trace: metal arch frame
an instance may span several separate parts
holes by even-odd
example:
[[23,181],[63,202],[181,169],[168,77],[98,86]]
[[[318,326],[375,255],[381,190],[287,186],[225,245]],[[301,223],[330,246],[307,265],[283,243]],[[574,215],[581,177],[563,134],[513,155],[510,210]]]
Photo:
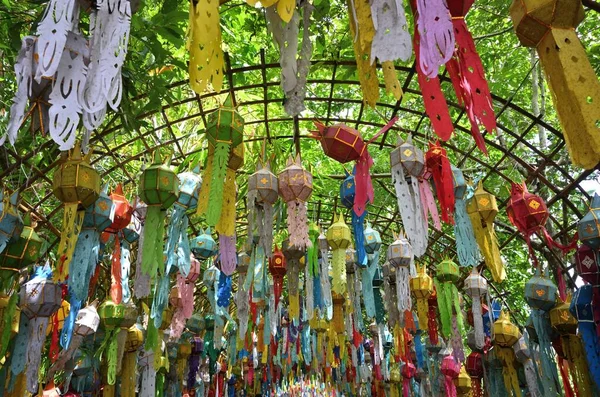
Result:
[[[485,171],[484,181],[494,172],[509,183],[510,179],[502,169],[502,163],[509,161],[525,170],[527,182],[537,181],[554,194],[546,200],[549,208],[560,205],[563,216],[562,220],[551,217],[550,222],[560,230],[555,237],[563,238],[575,227],[569,216],[578,218],[583,215],[570,199],[572,193],[580,194],[586,201],[591,198],[578,184],[591,175],[595,170],[584,171],[574,176],[557,161],[557,157],[565,150],[562,134],[539,116],[534,115],[513,103],[512,98],[506,99],[493,95],[494,103],[502,107],[497,113],[498,118],[508,110],[517,113],[529,126],[519,134],[499,122],[498,127],[501,132],[515,140],[511,148],[505,148],[485,134],[484,138],[489,148],[502,152],[501,158],[491,165],[474,154],[475,144],[466,149],[458,147],[452,139],[442,144],[462,157],[458,163],[463,164],[467,161],[482,167]],[[134,178],[124,165],[138,159],[158,147],[173,146],[177,153],[174,157],[174,164],[194,152],[184,152],[181,142],[187,135],[177,136],[173,129],[174,125],[199,117],[206,125],[206,115],[217,109],[206,109],[202,101],[221,95],[214,92],[198,95],[189,90],[190,95],[179,101],[163,105],[160,110],[139,115],[138,119],[158,116],[163,121],[160,125],[143,132],[135,130],[135,136],[120,145],[112,147],[107,141],[106,137],[123,129],[123,124],[118,122],[119,115],[115,114],[107,121],[104,129],[92,137],[91,143],[101,147],[104,154],[112,158],[114,165],[103,172],[103,177],[117,170],[127,176],[126,184],[134,182]],[[265,136],[256,139],[306,139],[309,135],[300,135],[297,123],[313,120],[305,117],[269,117],[268,104],[281,102],[283,98],[268,98],[268,89],[279,86],[279,81],[267,81],[267,71],[280,68],[278,63],[266,63],[264,51],[260,51],[260,64],[233,68],[227,54],[225,75],[228,83],[228,92],[233,94],[253,89],[262,89],[263,99],[236,103],[240,107],[262,105],[264,116],[246,124],[265,124]],[[332,68],[331,79],[308,79],[307,84],[329,85],[329,95],[325,97],[306,96],[307,104],[320,102],[327,104],[326,123],[341,122],[362,126],[380,127],[385,123],[363,120],[364,104],[361,98],[335,98],[334,94],[336,86],[344,85],[358,87],[360,83],[355,80],[339,80],[338,73],[340,68],[356,67],[355,60],[318,60],[311,63]],[[5,155],[14,161],[0,173],[0,178],[4,179],[23,165],[30,165],[35,175],[24,183],[13,188],[22,192],[37,182],[50,183],[49,174],[59,161],[54,161],[42,170],[29,163],[36,152],[19,155],[15,150],[4,147]],[[400,100],[393,103],[378,102],[377,107],[392,117],[403,111],[421,117],[414,129],[393,127],[397,132],[408,133],[426,141],[429,137],[418,130],[426,116],[424,111],[404,107]],[[41,227],[45,227],[58,238],[59,232],[51,223],[62,207],[56,206],[49,214],[43,214],[40,207],[53,197],[50,192],[35,203],[23,203],[21,208],[31,212]],[[527,136],[536,125],[541,125],[558,140],[548,155],[527,141]],[[333,103],[343,103],[360,107],[356,119],[336,117],[332,113]],[[410,67],[396,66],[396,72],[407,75],[403,83],[404,92],[421,96],[420,92],[410,87],[415,73],[414,64]],[[430,248],[439,245],[453,253],[453,238],[442,232],[434,232],[430,239]],[[168,109],[192,103],[198,104],[198,111],[173,120],[168,118]],[[273,136],[270,123],[294,122],[297,128],[293,135]],[[259,70],[262,81],[236,87],[234,75]],[[395,214],[382,214],[383,208],[374,207],[378,211],[373,222],[383,226],[382,234],[386,234],[395,220]],[[535,166],[512,154],[512,148],[522,144],[541,161]],[[470,134],[469,130],[459,123],[464,114],[461,106],[451,101],[447,101],[449,108],[459,112],[453,123],[457,134]],[[145,149],[136,155],[123,158],[118,157],[119,150],[139,140]],[[495,224],[509,234],[502,247],[521,235],[511,226],[498,222]],[[547,171],[553,171],[567,182],[566,186],[558,188],[545,175]],[[147,138],[160,131],[166,131],[170,137],[159,144],[149,142]],[[320,199],[311,203],[318,207],[319,215],[336,212],[337,200],[333,203],[333,212],[322,209],[329,204]],[[50,150],[58,159],[59,151],[51,140],[46,140],[37,151]],[[372,146],[380,148],[396,146],[388,141],[389,133],[385,133]],[[180,81],[169,85],[168,90],[187,86],[188,81]],[[142,94],[132,99],[133,103],[143,101],[149,94]],[[430,249],[427,253],[430,262],[439,259]],[[505,207],[507,200],[499,199],[500,210]],[[440,75],[442,83],[449,83],[449,78]],[[563,272],[570,278],[567,267],[563,265]],[[389,178],[386,173],[378,178]],[[97,156],[92,163],[100,161]],[[340,174],[331,177],[340,178]],[[245,208],[239,212],[245,214]],[[442,241],[442,235],[448,242]]]

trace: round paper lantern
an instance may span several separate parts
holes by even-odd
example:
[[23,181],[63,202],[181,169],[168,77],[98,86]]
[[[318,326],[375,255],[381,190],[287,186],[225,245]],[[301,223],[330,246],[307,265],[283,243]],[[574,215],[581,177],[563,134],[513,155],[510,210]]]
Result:
[[12,269],[22,269],[37,262],[41,255],[41,249],[43,244],[42,240],[31,226],[31,220],[29,214],[26,214],[24,222],[24,226],[20,235],[17,241],[8,244],[8,246],[0,256],[0,266]]
[[193,253],[197,258],[201,260],[205,260],[209,258],[214,256],[218,251],[217,244],[211,235],[211,231],[210,227],[205,230],[200,229],[200,235],[193,239],[191,243],[191,249]]
[[482,353],[478,352],[471,352],[466,360],[465,367],[467,372],[472,378],[481,379],[484,374],[483,361],[483,357]]
[[78,142],[73,150],[69,152],[65,160],[59,165],[54,174],[52,187],[54,195],[63,203],[70,203],[81,204],[82,208],[86,208],[94,204],[98,197],[100,192],[100,175],[89,163],[92,154],[92,150],[82,158],[81,148]]
[[522,336],[517,326],[512,323],[507,313],[502,311],[498,320],[494,322],[493,328],[494,334],[494,342],[503,347],[512,347],[518,340]]
[[9,197],[5,195],[2,189],[0,189],[0,253],[2,253],[8,243],[17,241],[22,232],[24,224],[21,216],[18,211],[18,193],[16,192]]

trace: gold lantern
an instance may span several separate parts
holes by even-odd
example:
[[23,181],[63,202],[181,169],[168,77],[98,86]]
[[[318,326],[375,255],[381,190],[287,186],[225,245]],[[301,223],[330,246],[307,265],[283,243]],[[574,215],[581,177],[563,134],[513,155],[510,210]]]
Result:
[[71,260],[82,225],[84,214],[82,210],[94,204],[98,198],[101,190],[99,173],[90,165],[91,151],[83,157],[80,146],[78,142],[71,152],[63,153],[62,162],[54,173],[52,190],[54,194],[64,205],[63,226],[58,251],[59,260],[56,278],[59,282],[64,281],[68,275],[68,266]]
[[497,239],[494,228],[494,220],[498,212],[498,208],[495,195],[485,191],[481,182],[479,182],[473,196],[467,203],[467,212],[470,218],[476,240],[480,250],[483,255],[485,263],[493,277],[494,281],[501,282],[507,277],[501,257]]
[[465,397],[471,397],[471,392],[472,386],[470,377],[466,371],[464,364],[460,370],[458,377],[453,379],[456,389],[458,396]]
[[419,322],[419,328],[422,330],[427,330],[428,326],[428,310],[429,312],[428,301],[429,297],[433,294],[433,279],[427,274],[425,265],[417,266],[417,275],[410,279],[409,283],[412,294],[415,296],[417,305],[417,311]]
[[567,1],[559,0],[515,0],[511,6],[510,13],[516,33],[522,45],[536,48],[547,77],[548,83],[563,131],[564,137],[572,160],[575,165],[590,169],[596,166],[600,160],[600,105],[600,83],[577,36],[575,29],[584,18],[584,10],[580,0]]
[[502,363],[504,383],[507,390],[510,394],[512,389],[518,396],[520,392],[518,377],[515,368],[515,362],[516,358],[513,347],[522,336],[517,326],[511,322],[509,316],[505,311],[501,311],[499,318],[493,324],[494,339],[496,355]]
[[345,224],[343,216],[340,213],[336,220],[334,216],[334,221],[327,231],[327,241],[332,249],[332,254],[333,284],[332,288],[333,292],[342,295],[346,293],[347,280],[346,279],[346,269],[345,265],[346,261],[346,250],[350,245],[352,241],[349,227]]

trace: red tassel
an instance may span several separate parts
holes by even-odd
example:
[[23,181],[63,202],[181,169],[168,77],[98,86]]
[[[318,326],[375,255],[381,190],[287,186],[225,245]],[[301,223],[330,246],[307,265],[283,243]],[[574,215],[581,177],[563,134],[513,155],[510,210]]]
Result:
[[432,174],[436,190],[436,194],[440,205],[443,221],[450,224],[454,224],[453,214],[455,203],[453,183],[453,175],[450,163],[448,159],[446,150],[441,147],[438,142],[434,144],[430,142],[430,148],[425,157],[427,166]]
[[110,296],[112,300],[115,304],[120,304],[122,300],[122,280],[121,263],[121,259],[120,240],[118,234],[115,237],[115,243],[114,252],[112,258],[111,275],[111,279]]
[[49,352],[51,363],[55,363],[58,357],[59,351],[59,347],[58,340],[59,342],[58,329],[59,327],[58,312],[52,316],[52,331],[51,342]]
[[439,341],[438,336],[437,310],[437,296],[434,289],[434,293],[429,297],[428,302],[428,334],[430,342],[434,346],[438,345]]

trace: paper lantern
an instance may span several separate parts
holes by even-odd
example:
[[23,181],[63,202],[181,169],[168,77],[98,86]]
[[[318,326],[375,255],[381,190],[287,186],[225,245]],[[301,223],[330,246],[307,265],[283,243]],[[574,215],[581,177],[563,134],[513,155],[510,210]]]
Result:
[[459,375],[461,366],[459,362],[451,355],[447,355],[442,359],[440,371],[444,377],[444,388],[446,395],[451,396],[456,395],[456,386],[454,385],[454,381]]
[[595,250],[600,249],[600,221],[598,220],[600,215],[600,197],[598,194],[594,194],[590,204],[590,210],[578,223],[578,233],[580,241],[584,244]]
[[[421,192],[419,179],[422,175],[425,168],[425,161],[423,152],[413,144],[411,135],[403,142],[399,139],[399,144],[390,154],[390,160],[391,170],[397,198],[397,202],[401,217],[403,226],[414,251],[416,257],[420,257],[425,253],[428,243],[428,227],[427,220],[423,212]],[[425,180],[423,187],[428,183]]]
[[351,235],[349,227],[345,224],[343,216],[340,213],[336,220],[334,216],[334,221],[327,231],[327,241],[332,250],[332,267],[333,271],[332,275],[333,283],[333,291],[338,294],[345,294],[347,286],[345,263],[345,252],[351,243]]
[[468,375],[464,366],[461,366],[460,372],[456,378],[454,378],[454,382],[458,396],[465,396],[472,397],[471,393],[472,387],[471,377]]
[[557,294],[557,286],[546,276],[542,276],[538,270],[535,276],[530,279],[525,285],[525,298],[527,302],[532,308],[545,311],[548,311],[554,307]]
[[253,222],[248,228],[249,234],[254,233],[255,224],[256,224],[259,242],[268,256],[270,256],[273,249],[273,206],[279,197],[278,184],[278,177],[271,171],[269,162],[263,165],[259,160],[256,172],[251,175],[248,179],[248,193],[249,213],[248,220]]
[[101,323],[103,325],[105,332],[105,343],[102,344],[105,346],[108,365],[107,376],[107,381],[108,385],[114,385],[116,381],[117,359],[117,346],[118,340],[117,336],[120,331],[120,327],[125,315],[125,305],[121,303],[117,304],[108,298],[107,300],[102,303],[98,311]]
[[521,336],[521,334],[517,326],[512,323],[507,313],[502,311],[499,319],[495,321],[493,325],[494,337],[494,342],[499,345],[503,347],[512,347],[517,341]]
[[205,230],[200,229],[200,233],[191,243],[191,249],[193,253],[197,258],[201,260],[205,260],[214,256],[218,251],[217,244],[213,238],[211,234],[210,227]]
[[550,310],[549,314],[552,327],[556,329],[561,335],[566,335],[570,334],[574,335],[577,333],[578,323],[576,318],[571,314],[570,310],[571,300],[570,294],[565,302],[560,302],[554,307]]
[[205,214],[207,223],[211,226],[216,226],[221,219],[223,208],[226,203],[225,197],[235,197],[235,192],[228,191],[228,189],[235,189],[235,170],[239,164],[232,164],[232,168],[227,167],[234,149],[243,143],[244,120],[234,106],[232,98],[228,96],[223,104],[214,112],[208,115],[207,119],[206,134],[209,144],[209,154],[203,178],[203,184],[200,194],[198,209],[198,215]]
[[24,225],[20,214],[18,211],[18,193],[16,192],[9,196],[5,196],[4,191],[0,189],[0,254],[3,252],[9,242],[13,242],[17,241],[22,232]]
[[286,168],[279,173],[278,178],[278,185],[279,193],[282,198],[288,205],[287,224],[291,244],[300,248],[306,248],[309,244],[307,211],[306,208],[306,201],[311,197],[313,186],[313,177],[311,173],[302,168],[300,157],[298,154],[295,159],[292,158],[288,159]]
[[41,250],[43,242],[31,226],[31,222],[29,214],[26,214],[24,221],[24,226],[20,235],[17,241],[8,244],[8,246],[0,256],[0,266],[12,269],[22,269],[37,262],[41,255]]
[[37,269],[33,278],[22,286],[19,292],[19,303],[22,313],[30,319],[26,361],[27,365],[27,390],[31,393],[36,393],[38,385],[38,375],[44,343],[46,338],[46,330],[48,323],[50,317],[60,309],[62,297],[62,290],[60,285],[52,281],[49,266]]
[[110,198],[114,206],[114,215],[113,220],[107,231],[111,233],[115,233],[126,228],[131,222],[133,212],[133,208],[125,196],[121,184],[117,184],[115,188],[110,194]]
[[485,263],[493,277],[494,281],[501,282],[506,278],[506,274],[500,253],[497,239],[494,228],[494,220],[498,212],[496,197],[492,194],[483,189],[483,184],[479,182],[472,197],[467,203],[467,208],[476,241],[483,256]]
[[[366,266],[367,260],[365,248],[364,233],[364,223],[367,213],[365,210],[361,215],[357,215],[355,211],[351,211],[352,227],[352,231],[354,238],[354,245],[357,250],[357,256],[358,262],[365,266]],[[352,174],[350,174],[346,171],[346,177],[342,182],[340,186],[340,198],[342,203],[347,209],[353,209],[356,192],[355,175],[356,169],[354,169]]]
[[471,382],[473,397],[483,397],[483,392],[481,384],[481,381],[484,375],[483,361],[483,357],[481,353],[473,351],[469,355],[466,360],[465,365],[466,371],[471,378]]
[[536,1],[532,0],[513,1],[509,12],[517,35],[521,44],[528,47],[536,47],[551,90],[553,99],[563,131],[569,153],[574,164],[589,169],[595,167],[600,160],[599,138],[597,122],[600,118],[600,111],[596,105],[600,100],[600,84],[595,73],[577,36],[575,29],[584,18],[584,10],[580,1],[566,2],[555,0]]
[[406,316],[406,312],[410,312],[411,308],[410,290],[409,286],[410,272],[409,268],[413,262],[413,250],[407,238],[402,234],[394,236],[395,240],[388,248],[387,253],[387,260],[395,269],[395,278],[397,299],[398,312]]
[[433,279],[426,273],[426,266],[417,266],[417,275],[409,280],[410,289],[416,300],[419,323],[419,328],[422,330],[428,330],[428,299],[433,293]]
[[481,300],[485,299],[488,289],[488,285],[487,280],[480,275],[476,267],[474,267],[469,276],[464,280],[464,289],[467,295],[469,295],[472,299],[472,309],[473,325],[475,332],[475,340],[478,351],[484,347],[485,340],[485,336],[483,322],[483,316]]
[[370,224],[367,224],[367,227],[364,232],[365,236],[365,247],[367,254],[373,254],[379,251],[382,245],[382,240],[380,234],[377,230],[373,229]]
[[283,279],[286,273],[286,259],[281,250],[276,246],[272,256],[269,260],[269,270],[273,278],[274,284],[274,289],[275,307],[277,308],[279,305],[279,301],[281,296],[283,285]]
[[188,320],[186,324],[187,328],[189,329],[189,331],[196,335],[201,333],[205,328],[205,323],[204,316],[203,316],[199,313],[194,313]]
[[454,224],[453,215],[455,204],[453,184],[453,176],[451,167],[446,150],[441,147],[439,142],[433,143],[430,142],[429,149],[425,155],[425,158],[428,169],[432,174],[441,211],[443,221],[450,224]]
[[531,244],[531,235],[536,234],[545,239],[548,245],[552,248],[557,248],[565,252],[576,247],[572,245],[564,246],[555,242],[546,229],[545,225],[549,215],[547,207],[543,199],[539,196],[529,192],[524,182],[520,184],[512,183],[511,196],[507,205],[507,214],[512,224],[516,226],[520,233],[524,236],[525,240],[528,245],[530,254],[536,267],[538,263]]

